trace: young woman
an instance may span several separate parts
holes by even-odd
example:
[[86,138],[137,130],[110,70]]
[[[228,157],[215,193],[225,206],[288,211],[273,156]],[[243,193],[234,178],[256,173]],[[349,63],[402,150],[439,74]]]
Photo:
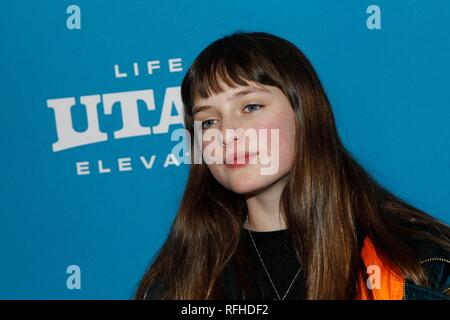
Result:
[[[250,164],[248,157],[243,166],[215,163],[191,164],[189,177],[180,207],[167,239],[144,276],[136,293],[138,299],[447,299],[450,285],[450,227],[398,198],[375,181],[343,146],[338,134],[329,101],[316,73],[305,55],[294,45],[285,39],[264,32],[236,32],[215,41],[203,50],[186,73],[180,88],[185,109],[185,124],[191,135],[194,150],[194,123],[200,121],[203,134],[214,129],[225,133],[226,129],[278,129],[279,140],[269,147],[278,151],[279,165],[275,173],[262,176],[260,163]],[[225,154],[244,141],[238,134],[222,140],[220,146]],[[202,141],[202,151],[209,145]]]

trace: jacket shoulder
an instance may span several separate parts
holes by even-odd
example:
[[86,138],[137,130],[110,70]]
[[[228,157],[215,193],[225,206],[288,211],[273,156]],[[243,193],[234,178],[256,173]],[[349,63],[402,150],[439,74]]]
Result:
[[428,278],[429,284],[429,288],[420,287],[408,281],[405,284],[405,294],[407,299],[443,299],[450,300],[450,253],[447,247],[435,244],[425,243],[418,243],[420,264],[421,264]]
[[450,299],[450,260],[447,255],[441,254],[439,255],[434,255],[422,260],[421,263],[423,267],[427,274],[430,285],[430,289],[445,295],[447,299]]

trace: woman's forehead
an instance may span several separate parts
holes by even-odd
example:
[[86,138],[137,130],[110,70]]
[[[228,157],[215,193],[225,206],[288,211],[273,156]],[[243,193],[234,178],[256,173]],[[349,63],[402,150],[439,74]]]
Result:
[[222,91],[218,93],[211,93],[211,95],[205,98],[201,98],[197,94],[193,100],[195,106],[200,105],[198,104],[206,103],[212,100],[221,99],[226,99],[226,100],[235,98],[246,94],[255,92],[270,93],[270,86],[264,85],[260,83],[253,81],[248,81],[248,84],[244,85],[234,84],[233,86],[229,86],[221,80],[220,87]]

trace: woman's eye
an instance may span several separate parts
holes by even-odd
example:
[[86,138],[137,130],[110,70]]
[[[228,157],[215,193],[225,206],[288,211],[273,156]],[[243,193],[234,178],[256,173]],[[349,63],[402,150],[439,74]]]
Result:
[[208,119],[210,120],[206,120],[202,122],[202,128],[205,129],[209,128],[209,126],[215,124],[210,122],[217,121],[213,119]]
[[250,112],[254,112],[259,110],[262,106],[263,105],[257,104],[249,104],[244,107],[244,111],[246,109],[250,111]]

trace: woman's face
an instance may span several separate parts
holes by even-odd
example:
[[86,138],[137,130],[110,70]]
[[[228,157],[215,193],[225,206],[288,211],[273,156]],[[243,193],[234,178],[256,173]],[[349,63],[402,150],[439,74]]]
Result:
[[[201,121],[201,130],[203,137],[201,146],[204,158],[208,158],[207,154],[218,155],[221,161],[206,164],[216,180],[229,190],[240,194],[255,193],[259,190],[265,189],[287,175],[291,167],[294,155],[295,137],[295,117],[294,112],[288,99],[280,89],[274,86],[269,86],[254,82],[249,82],[248,86],[229,87],[222,81],[223,92],[205,99],[194,99],[194,121]],[[204,138],[217,133],[222,134],[222,140]],[[272,165],[268,164],[267,160],[262,160],[262,155],[267,155]],[[266,174],[262,174],[263,168],[266,168]],[[245,156],[245,152],[249,153],[248,159]],[[265,133],[259,129],[266,129]],[[254,139],[251,143],[249,139]],[[229,165],[234,163],[239,165]],[[267,170],[269,166],[272,170]]]

